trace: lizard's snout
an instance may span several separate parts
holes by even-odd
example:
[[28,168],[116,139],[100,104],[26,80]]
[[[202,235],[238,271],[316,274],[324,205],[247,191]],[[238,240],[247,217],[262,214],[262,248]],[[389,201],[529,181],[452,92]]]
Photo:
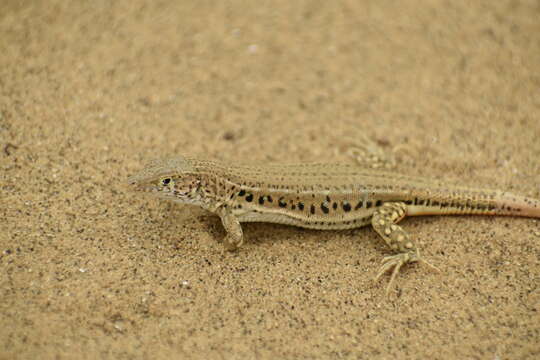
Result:
[[140,176],[136,175],[135,175],[128,177],[127,182],[128,185],[134,187],[138,188],[141,184],[141,181]]
[[130,176],[129,178],[128,176],[127,182],[129,185],[133,185],[137,184],[136,177],[134,176]]

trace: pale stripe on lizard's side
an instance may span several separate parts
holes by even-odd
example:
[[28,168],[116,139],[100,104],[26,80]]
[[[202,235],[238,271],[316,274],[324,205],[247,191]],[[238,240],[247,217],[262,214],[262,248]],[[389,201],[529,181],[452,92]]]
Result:
[[227,233],[224,243],[229,250],[234,250],[244,242],[240,222],[267,222],[293,225],[306,228],[335,230],[359,227],[371,224],[374,229],[397,254],[385,258],[377,278],[390,269],[394,269],[387,290],[401,267],[408,262],[423,261],[413,240],[397,223],[406,216],[456,214],[501,215],[520,216],[540,218],[540,200],[520,196],[497,190],[475,189],[447,184],[440,181],[398,174],[393,172],[362,168],[352,164],[313,164],[249,166],[183,157],[155,160],[128,181],[138,190],[151,193],[161,198],[200,206],[220,216]]

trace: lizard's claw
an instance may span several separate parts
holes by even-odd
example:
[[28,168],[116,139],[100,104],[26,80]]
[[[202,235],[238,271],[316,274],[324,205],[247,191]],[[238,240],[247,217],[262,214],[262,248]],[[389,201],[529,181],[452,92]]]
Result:
[[420,257],[418,253],[400,253],[400,254],[384,257],[382,261],[382,265],[377,275],[374,280],[378,281],[381,276],[393,268],[392,274],[386,289],[386,294],[388,294],[393,283],[399,271],[402,266],[408,263],[416,262],[420,262],[424,263],[436,271],[441,272],[438,268]]

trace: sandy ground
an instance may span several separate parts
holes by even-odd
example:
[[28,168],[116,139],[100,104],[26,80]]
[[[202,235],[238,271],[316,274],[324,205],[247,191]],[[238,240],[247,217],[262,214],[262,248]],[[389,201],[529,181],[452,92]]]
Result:
[[0,8],[0,358],[153,358],[268,358],[451,359],[531,359],[540,357],[540,221],[526,218],[465,217],[430,217],[407,219],[402,225],[414,236],[426,258],[441,268],[441,274],[419,264],[406,267],[389,297],[383,293],[388,277],[378,284],[371,281],[388,250],[371,228],[337,232],[319,232],[266,224],[244,225],[246,244],[237,254],[224,253],[220,240],[225,235],[218,218],[202,210],[142,197],[128,190],[125,180],[149,159],[176,154],[200,155],[233,161],[293,162],[308,161],[350,161],[340,151],[367,134],[386,150],[401,145],[399,170],[474,186],[500,188],[540,198],[540,3],[536,1],[391,1],[97,1],[2,1]]

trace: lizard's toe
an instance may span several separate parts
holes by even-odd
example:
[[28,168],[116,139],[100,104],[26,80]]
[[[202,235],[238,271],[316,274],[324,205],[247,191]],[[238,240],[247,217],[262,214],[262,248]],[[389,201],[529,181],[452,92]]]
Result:
[[392,274],[386,289],[386,294],[388,294],[391,287],[400,269],[403,265],[408,263],[413,262],[419,261],[419,257],[414,253],[402,253],[394,255],[383,258],[383,263],[377,275],[374,280],[376,281],[384,274],[393,268]]

